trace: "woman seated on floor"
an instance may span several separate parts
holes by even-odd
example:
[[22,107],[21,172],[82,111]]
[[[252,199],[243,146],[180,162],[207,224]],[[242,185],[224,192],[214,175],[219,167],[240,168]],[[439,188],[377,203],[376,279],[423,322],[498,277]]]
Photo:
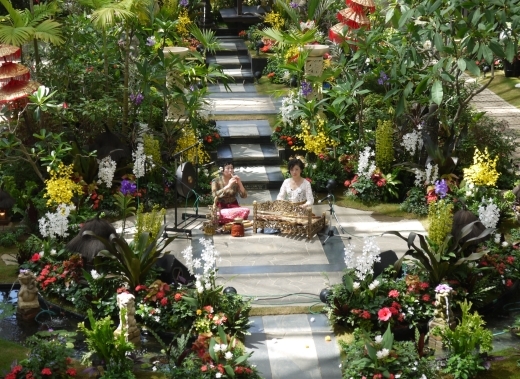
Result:
[[299,159],[291,159],[288,163],[288,167],[291,177],[285,180],[282,185],[276,200],[286,200],[304,207],[309,207],[313,205],[314,201],[310,182],[300,176],[305,167],[303,162]]
[[236,218],[241,218],[245,220],[248,218],[250,210],[244,207],[240,207],[237,198],[237,193],[242,198],[247,198],[247,193],[239,176],[234,174],[234,167],[232,162],[226,162],[222,167],[221,176],[213,180],[211,184],[212,194],[215,199],[215,205],[219,210],[219,224],[224,224],[232,221]]

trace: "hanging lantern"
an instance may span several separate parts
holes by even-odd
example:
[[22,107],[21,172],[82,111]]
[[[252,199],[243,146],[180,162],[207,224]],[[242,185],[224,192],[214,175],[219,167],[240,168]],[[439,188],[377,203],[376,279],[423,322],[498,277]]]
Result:
[[329,39],[333,42],[337,43],[341,43],[345,42],[348,28],[345,24],[339,23],[329,29]]

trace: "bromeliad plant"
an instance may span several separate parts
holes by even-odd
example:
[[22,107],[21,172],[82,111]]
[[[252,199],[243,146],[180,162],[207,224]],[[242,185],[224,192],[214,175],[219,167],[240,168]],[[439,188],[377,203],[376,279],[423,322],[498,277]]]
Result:
[[100,237],[89,231],[83,232],[87,235],[90,235],[102,242],[105,246],[106,250],[101,251],[94,260],[96,267],[101,267],[108,265],[126,280],[132,293],[138,285],[146,282],[147,277],[150,271],[157,261],[163,254],[166,247],[173,241],[174,237],[164,237],[165,226],[162,226],[155,237],[152,238],[151,233],[146,232],[142,232],[135,242],[128,243],[125,239],[116,235],[111,235],[109,240]]
[[[461,269],[461,265],[466,265],[470,262],[478,260],[486,254],[488,250],[485,250],[468,254],[468,248],[478,242],[483,240],[492,233],[494,229],[486,228],[479,236],[469,239],[462,244],[459,242],[471,232],[475,221],[464,227],[458,236],[447,235],[440,245],[437,244],[425,236],[412,232],[406,237],[402,236],[399,232],[395,231],[386,232],[383,234],[392,234],[397,236],[407,242],[408,248],[403,257],[396,262],[395,267],[398,270],[401,266],[403,261],[412,257],[414,263],[420,267],[429,277],[428,281],[432,287],[441,283],[441,281],[447,278],[452,278],[456,271]],[[417,237],[419,240],[419,246],[414,244]]]

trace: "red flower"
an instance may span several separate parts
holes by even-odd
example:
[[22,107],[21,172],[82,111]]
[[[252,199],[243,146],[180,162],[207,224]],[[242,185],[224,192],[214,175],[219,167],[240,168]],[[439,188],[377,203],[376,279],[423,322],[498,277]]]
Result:
[[202,372],[206,372],[208,369],[207,365],[203,365],[202,367],[201,365],[201,370]]
[[162,298],[160,302],[162,306],[166,306],[168,303],[168,298],[164,297],[165,298]]
[[4,378],[5,379],[16,379],[16,374],[15,374],[12,372],[8,373]]
[[28,372],[26,375],[26,379],[34,379],[33,373],[32,372]]
[[34,253],[31,258],[30,260],[33,262],[36,262],[40,260],[40,256],[39,253]]
[[304,178],[309,182],[312,183],[312,179],[307,177],[308,178]]
[[217,368],[218,371],[222,374],[224,374],[224,366],[222,364],[218,364],[216,368]]
[[360,317],[368,320],[369,318],[370,320],[371,316],[370,312],[369,312],[365,310],[361,313]]
[[42,375],[52,375],[52,373],[50,369],[48,368],[43,368],[41,372]]
[[393,303],[392,301],[391,307],[393,307],[399,310],[401,309],[401,305],[398,303],[394,301]]
[[388,295],[391,298],[397,298],[399,296],[399,292],[396,290],[391,290]]
[[71,368],[70,368],[66,370],[67,375],[74,377],[77,374],[75,369]]
[[506,282],[506,287],[511,287],[513,285],[513,281],[511,279],[507,279]]
[[420,288],[422,289],[426,289],[429,288],[429,283],[425,282],[421,282],[420,284]]
[[391,308],[388,308],[393,316],[397,315],[399,313],[397,309],[393,307],[389,307]]
[[214,312],[213,307],[210,305],[206,305],[208,306],[204,306],[203,309],[205,311],[211,314],[212,313]]
[[157,291],[156,297],[157,299],[161,299],[165,297],[165,293],[161,291],[159,291],[158,293]]
[[121,287],[119,288],[118,288],[116,292],[118,293],[116,294],[127,293],[127,289],[125,287]]
[[65,102],[64,101],[62,105],[63,109],[68,109],[68,104]]
[[347,180],[344,182],[344,186],[347,187],[349,187],[351,185],[351,181]]
[[384,307],[378,311],[378,317],[380,321],[387,321],[392,317],[392,313],[388,307]]
[[276,75],[274,74],[276,73],[272,72],[268,74],[267,73],[267,78],[272,78]]
[[429,294],[425,294],[422,296],[422,300],[426,302],[430,301],[430,296]]
[[181,300],[182,299],[182,295],[180,293],[176,293],[174,297],[175,301],[177,302]]
[[234,371],[235,373],[240,374],[244,373],[244,368],[241,366],[237,366]]
[[509,264],[513,264],[515,259],[513,256],[508,256],[506,259],[506,260]]
[[138,292],[142,290],[147,290],[147,287],[144,285],[138,285],[137,287],[136,285],[135,291]]
[[21,372],[23,367],[20,365],[18,365],[14,367],[11,372],[14,374],[19,374],[17,373]]

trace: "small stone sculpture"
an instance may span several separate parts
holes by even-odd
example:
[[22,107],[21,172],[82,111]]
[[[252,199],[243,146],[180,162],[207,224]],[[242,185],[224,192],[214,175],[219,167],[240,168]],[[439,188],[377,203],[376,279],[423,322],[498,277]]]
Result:
[[20,270],[18,278],[21,286],[18,293],[17,316],[24,321],[33,321],[38,313],[40,312],[40,307],[38,299],[38,290],[36,278],[32,272],[28,270]]
[[137,348],[140,344],[140,331],[136,324],[135,317],[135,298],[132,294],[126,293],[122,293],[117,295],[117,304],[120,309],[120,323],[116,330],[114,331],[114,335],[118,336],[124,333],[126,340],[133,343]]
[[[451,328],[455,326],[455,320],[451,309],[450,296],[452,289],[450,286],[443,284],[439,284],[435,289],[436,306],[433,319],[428,324],[430,331],[434,328],[437,327],[441,329],[447,328]],[[443,346],[441,337],[430,334],[428,342],[428,346],[435,351],[435,356],[440,357],[444,356]]]

